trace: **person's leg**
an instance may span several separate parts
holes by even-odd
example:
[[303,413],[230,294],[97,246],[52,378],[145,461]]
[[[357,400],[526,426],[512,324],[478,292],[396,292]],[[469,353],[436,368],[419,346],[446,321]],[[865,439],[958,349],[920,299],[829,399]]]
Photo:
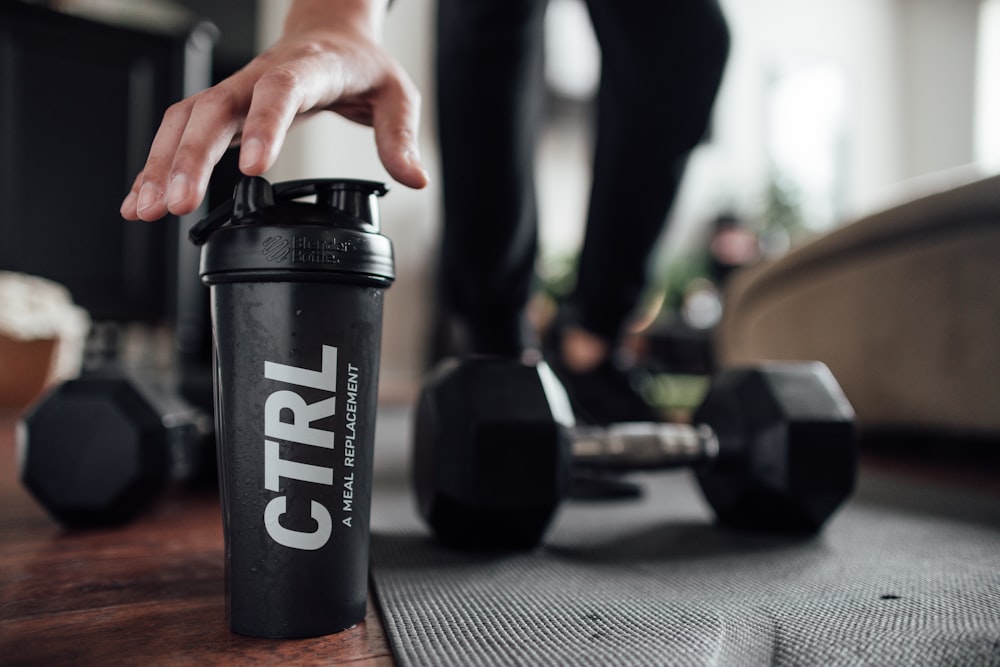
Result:
[[464,352],[517,355],[524,347],[523,315],[533,281],[537,239],[537,222],[533,162],[541,109],[543,0],[438,0],[437,90],[438,122],[442,165],[444,221],[438,282],[443,314],[458,321],[466,337]]
[[647,404],[637,386],[636,372],[618,364],[614,354],[619,339],[646,286],[650,255],[666,223],[689,153],[704,136],[728,51],[728,31],[715,0],[642,3],[632,0],[587,0],[602,53],[602,71],[597,108],[597,127],[590,208],[575,290],[569,297],[550,336],[546,354],[569,390],[578,418],[594,423],[659,419],[659,415]]
[[728,53],[729,37],[725,21],[715,0],[691,0],[649,3],[625,0],[587,0],[602,53],[602,71],[598,101],[592,192],[577,284],[569,302],[570,317],[596,344],[603,341],[608,349],[615,343],[646,286],[650,255],[663,229],[676,194],[689,153],[704,137]]

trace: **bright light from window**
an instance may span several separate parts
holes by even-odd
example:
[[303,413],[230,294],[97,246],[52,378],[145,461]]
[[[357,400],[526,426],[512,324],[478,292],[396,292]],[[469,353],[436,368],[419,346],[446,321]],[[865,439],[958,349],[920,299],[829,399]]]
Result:
[[545,20],[546,53],[545,58],[546,80],[554,92],[571,99],[583,101],[589,100],[597,90],[600,73],[601,55],[586,6],[578,0],[552,0],[548,5]]
[[1000,0],[984,0],[981,4],[978,42],[976,96],[975,154],[977,162],[985,169],[991,171],[1000,171]]
[[808,228],[822,230],[836,223],[839,212],[839,188],[842,181],[847,85],[842,67],[832,62],[797,62],[793,60],[775,68],[768,92],[768,148],[772,166],[780,177],[795,188],[804,223]]

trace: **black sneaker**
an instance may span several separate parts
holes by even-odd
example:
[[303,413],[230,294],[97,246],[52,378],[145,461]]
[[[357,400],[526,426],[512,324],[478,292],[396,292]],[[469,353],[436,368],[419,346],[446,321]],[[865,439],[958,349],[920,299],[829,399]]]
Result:
[[585,372],[572,371],[566,364],[562,354],[563,338],[565,327],[573,325],[567,310],[562,310],[542,336],[542,351],[544,357],[567,390],[577,421],[583,424],[598,426],[624,422],[662,421],[662,415],[643,397],[642,388],[649,383],[649,374],[638,366],[628,363],[614,347],[606,359],[595,367]]
[[549,362],[556,374],[565,386],[578,421],[585,424],[602,425],[624,422],[649,421],[662,421],[660,414],[643,397],[641,389],[646,377],[638,368],[619,366],[611,357],[589,371],[581,373],[569,370],[560,358],[553,359],[550,354]]

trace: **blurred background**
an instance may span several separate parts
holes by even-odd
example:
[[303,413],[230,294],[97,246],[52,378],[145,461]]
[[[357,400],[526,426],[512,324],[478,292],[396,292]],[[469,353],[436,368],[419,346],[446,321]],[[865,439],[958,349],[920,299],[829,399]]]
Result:
[[[722,0],[734,40],[709,139],[695,153],[656,262],[657,281],[648,301],[678,309],[691,280],[706,269],[709,241],[718,223],[726,217],[761,238],[763,253],[779,253],[810,236],[892,204],[911,193],[918,177],[977,164],[986,172],[1000,167],[1000,118],[1000,1],[990,0]],[[547,74],[550,99],[550,124],[539,149],[539,191],[541,202],[541,275],[556,290],[581,241],[589,181],[589,113],[601,63],[582,0],[550,0],[548,17]],[[409,386],[422,372],[431,309],[427,307],[439,219],[437,185],[433,180],[430,191],[414,192],[398,186],[383,202],[386,230],[396,243],[399,279],[387,296],[383,370],[384,390]],[[366,130],[330,115],[309,121],[294,132],[273,175],[274,179],[346,174],[385,179]],[[436,164],[432,74],[433,0],[406,0],[393,4],[384,39],[424,92],[422,155],[433,171]],[[265,45],[276,36],[285,4],[267,1],[259,4],[259,45]],[[710,303],[689,313],[695,325],[709,326],[717,317]],[[733,261],[752,261],[753,255],[744,251]]]
[[[782,254],[811,238],[912,196],[930,181],[1000,170],[1000,89],[1000,0],[722,0],[732,34],[732,49],[709,137],[694,153],[669,228],[657,252],[654,281],[636,331],[682,330],[694,338],[694,351],[678,362],[680,374],[702,370],[697,359],[722,312],[721,289],[730,270]],[[170,102],[232,72],[278,37],[287,3],[282,0],[66,0],[30,3],[15,1],[9,4],[57,10],[66,16],[162,36],[180,55],[166,56],[169,85],[151,87],[139,109],[130,107],[128,136],[116,150],[125,155],[99,191],[61,188],[89,165],[64,161],[55,143],[31,144],[31,132],[72,142],[88,136],[101,147],[102,103],[123,105],[120,99],[34,80],[24,53],[44,49],[19,22],[3,21],[4,57],[0,131],[7,145],[0,180],[0,270],[25,270],[24,249],[40,246],[20,224],[26,212],[68,198],[78,211],[88,207],[111,227],[100,234],[120,234],[137,249],[150,246],[149,235],[168,234],[137,223],[121,223],[116,209],[141,163],[162,109]],[[417,192],[396,185],[382,203],[383,231],[395,241],[398,280],[387,293],[381,383],[383,398],[410,400],[426,368],[439,209],[432,67],[434,0],[396,0],[389,13],[384,40],[423,91],[422,155],[432,174],[431,187]],[[538,318],[545,318],[547,296],[565,290],[581,237],[589,183],[590,121],[600,59],[582,0],[550,0],[547,21],[548,126],[537,153],[541,213]],[[378,161],[370,130],[326,113],[294,127],[270,180],[337,176],[389,180]],[[177,257],[132,259],[130,286],[147,279],[179,280],[195,271],[191,252],[170,236]],[[134,84],[152,86],[155,57],[118,46],[105,60],[133,58],[122,76]],[[145,336],[162,339],[176,322],[176,311],[155,309],[139,317]],[[231,154],[224,161],[210,197],[217,200],[230,195],[235,170]],[[18,181],[27,162],[40,174],[63,168],[60,178],[30,187]],[[45,250],[52,266],[69,264],[73,242]],[[180,322],[180,344],[201,349],[205,330],[185,333]],[[68,284],[70,295],[85,306],[92,300],[78,284]],[[107,315],[87,307],[94,322],[121,318],[110,306]],[[54,269],[46,276],[66,283],[79,281]],[[34,107],[23,101],[26,91],[37,98]]]

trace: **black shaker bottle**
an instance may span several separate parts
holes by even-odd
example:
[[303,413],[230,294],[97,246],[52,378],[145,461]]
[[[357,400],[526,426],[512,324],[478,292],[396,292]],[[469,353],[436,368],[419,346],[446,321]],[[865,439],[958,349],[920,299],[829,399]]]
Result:
[[[272,184],[259,177],[246,177],[238,184],[232,203],[222,206],[192,228],[191,241],[203,245],[200,274],[211,295],[215,371],[214,386],[220,485],[226,555],[227,612],[232,632],[259,637],[282,638],[317,636],[344,630],[363,620],[366,611],[372,463],[384,289],[395,279],[391,240],[379,233],[378,197],[386,193],[383,184],[356,180],[310,180]],[[297,201],[314,194],[316,201]]]

